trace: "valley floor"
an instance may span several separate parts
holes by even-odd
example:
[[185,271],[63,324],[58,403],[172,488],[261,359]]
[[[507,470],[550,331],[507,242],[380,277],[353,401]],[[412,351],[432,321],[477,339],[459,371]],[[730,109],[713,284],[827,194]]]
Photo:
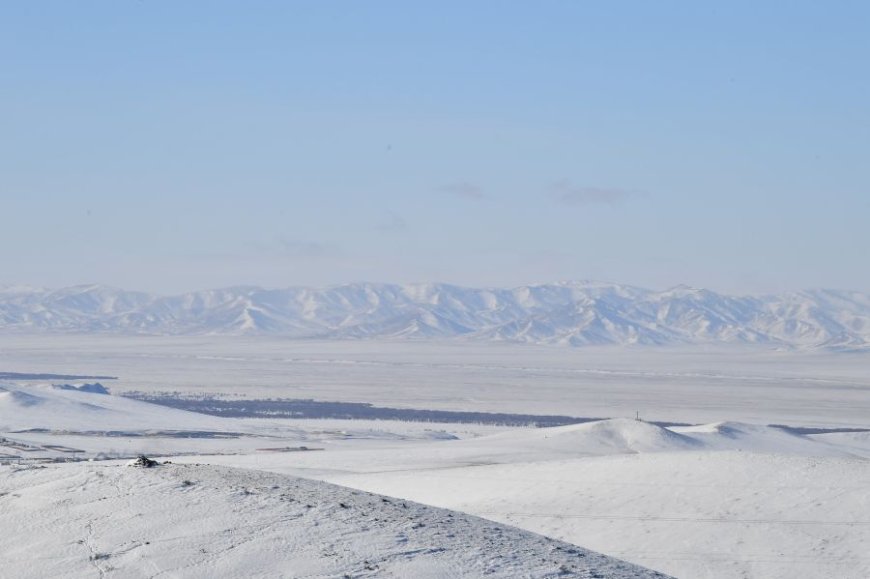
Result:
[[628,347],[578,348],[489,343],[349,341],[327,342],[217,336],[160,337],[156,336],[8,335],[0,335],[0,369],[6,371],[118,376],[117,380],[104,382],[114,393],[167,391],[253,398],[287,398],[370,403],[380,406],[440,410],[572,415],[582,417],[634,417],[636,412],[649,421],[703,423],[730,420],[763,424],[776,423],[813,426],[867,427],[870,407],[870,354],[837,354],[821,351],[781,351],[765,347],[632,348]]

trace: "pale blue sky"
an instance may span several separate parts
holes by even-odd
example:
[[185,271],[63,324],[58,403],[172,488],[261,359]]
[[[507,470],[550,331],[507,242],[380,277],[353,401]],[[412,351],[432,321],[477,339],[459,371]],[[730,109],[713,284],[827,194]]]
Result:
[[726,291],[760,292],[816,286],[870,290],[870,74],[870,4],[863,2],[504,2],[355,2],[77,1],[0,3],[0,267],[0,282],[56,286],[95,282],[165,292],[241,284],[276,286],[364,281],[441,281],[474,285],[508,285],[564,279],[603,279],[660,288],[685,283]]

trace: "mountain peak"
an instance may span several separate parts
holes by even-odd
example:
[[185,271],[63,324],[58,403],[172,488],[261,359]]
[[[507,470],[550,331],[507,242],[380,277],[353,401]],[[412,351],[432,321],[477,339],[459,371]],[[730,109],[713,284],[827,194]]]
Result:
[[83,285],[53,290],[15,286],[0,287],[0,329],[36,332],[48,331],[177,334],[272,334],[295,338],[349,339],[413,338],[493,340],[545,344],[624,344],[761,343],[773,346],[865,351],[870,347],[870,295],[850,291],[816,290],[755,298],[730,296],[682,284],[662,292],[608,282],[580,280],[506,288],[475,288],[442,283],[396,284],[358,283],[319,288],[299,287],[276,289],[241,286],[162,297],[97,285]]

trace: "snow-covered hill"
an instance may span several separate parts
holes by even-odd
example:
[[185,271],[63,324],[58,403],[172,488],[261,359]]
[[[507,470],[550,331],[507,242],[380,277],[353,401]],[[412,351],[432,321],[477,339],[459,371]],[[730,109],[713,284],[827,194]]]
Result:
[[730,422],[668,429],[634,420],[619,419],[553,428],[520,429],[478,438],[427,444],[410,443],[402,447],[339,450],[301,455],[193,457],[181,460],[259,469],[314,478],[368,491],[466,512],[584,546],[683,578],[828,579],[864,579],[870,576],[870,560],[866,556],[870,530],[866,507],[870,498],[867,432],[802,435],[779,428]]
[[269,289],[242,287],[203,291],[175,296],[158,296],[98,286],[80,286],[55,290],[15,287],[0,288],[0,331],[106,332],[148,334],[266,334],[300,338],[361,339],[365,338],[410,339],[454,338],[568,345],[734,343],[759,343],[782,347],[817,347],[852,350],[870,348],[870,294],[846,291],[814,290],[767,296],[731,296],[682,286],[664,291],[598,282],[566,282],[506,289],[461,287],[443,284],[392,285],[388,284],[353,284],[324,288]]
[[0,432],[37,429],[49,429],[59,431],[128,431],[168,429],[203,430],[228,430],[224,423],[209,416],[159,406],[124,397],[70,390],[44,385],[30,385],[0,384]]
[[0,513],[4,522],[3,576],[24,578],[75,577],[432,577],[598,577],[612,579],[666,577],[656,573],[569,544],[468,515],[297,478],[255,471],[198,465],[162,465],[147,469],[92,463],[34,468],[0,467]]

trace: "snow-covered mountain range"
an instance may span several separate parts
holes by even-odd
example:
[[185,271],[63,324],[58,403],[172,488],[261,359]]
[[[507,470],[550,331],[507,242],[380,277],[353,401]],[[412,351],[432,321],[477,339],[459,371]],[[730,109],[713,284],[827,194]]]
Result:
[[445,338],[573,345],[637,344],[654,345],[708,343],[755,343],[804,348],[863,349],[870,346],[870,294],[838,290],[812,290],[765,296],[734,296],[682,286],[660,292],[621,284],[581,281],[503,288],[473,288],[442,284],[401,285],[361,283],[322,288],[297,287],[282,289],[239,287],[194,292],[175,296],[161,296],[100,286],[77,286],[54,290],[14,286],[0,288],[0,331],[100,332],[142,334],[268,334],[299,338],[348,339],[379,338]]

